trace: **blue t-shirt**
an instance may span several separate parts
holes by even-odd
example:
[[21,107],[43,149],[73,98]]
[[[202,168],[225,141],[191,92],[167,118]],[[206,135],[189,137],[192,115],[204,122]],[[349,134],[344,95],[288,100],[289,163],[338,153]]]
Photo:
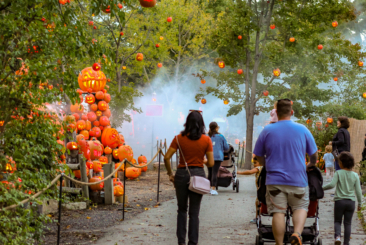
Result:
[[331,153],[328,153],[324,154],[324,155],[323,159],[325,163],[325,167],[334,167],[334,157]]
[[267,172],[266,185],[287,185],[291,186],[304,187],[308,186],[308,180],[306,170],[306,166],[304,162],[306,152],[311,155],[317,151],[317,147],[314,138],[308,129],[303,125],[294,122],[290,120],[282,120],[266,126],[259,136],[253,153],[258,156],[265,156],[265,164]]

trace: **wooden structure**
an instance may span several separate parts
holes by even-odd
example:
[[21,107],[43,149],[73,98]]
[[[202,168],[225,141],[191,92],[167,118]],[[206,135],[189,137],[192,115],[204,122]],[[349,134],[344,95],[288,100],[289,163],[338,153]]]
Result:
[[350,123],[350,127],[348,130],[350,134],[351,147],[350,151],[353,156],[354,156],[356,164],[354,171],[359,172],[359,164],[358,164],[362,159],[362,152],[365,146],[364,143],[366,131],[366,120],[358,120],[351,118],[349,119]]

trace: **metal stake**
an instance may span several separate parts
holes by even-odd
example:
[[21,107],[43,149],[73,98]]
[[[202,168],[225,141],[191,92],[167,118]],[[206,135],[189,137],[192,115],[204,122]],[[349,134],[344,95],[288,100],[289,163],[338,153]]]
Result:
[[61,215],[62,199],[62,186],[63,178],[63,174],[62,172],[60,179],[60,183],[59,200],[59,211],[58,224],[57,241],[57,245],[61,244],[60,243],[60,238],[61,222]]
[[160,169],[161,157],[161,153],[159,150],[159,157],[157,158],[159,158],[158,162],[159,160],[158,169],[158,181],[157,196],[157,202],[159,205],[159,196],[160,180]]
[[124,178],[123,183],[124,187],[123,202],[123,206],[122,211],[123,209],[122,213],[123,211],[123,220],[124,222],[125,210],[125,202],[126,186],[126,163],[127,159],[125,159],[124,166]]

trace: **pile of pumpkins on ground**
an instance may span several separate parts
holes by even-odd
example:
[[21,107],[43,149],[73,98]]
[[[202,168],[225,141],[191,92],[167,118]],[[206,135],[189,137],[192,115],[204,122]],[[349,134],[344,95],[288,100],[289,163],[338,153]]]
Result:
[[[69,151],[78,150],[86,159],[87,173],[90,183],[97,182],[104,178],[104,174],[102,168],[103,165],[108,163],[108,155],[112,155],[112,160],[117,168],[122,160],[126,159],[136,165],[137,163],[133,156],[133,151],[131,147],[125,144],[123,135],[119,134],[116,129],[112,128],[110,124],[111,112],[108,104],[111,100],[111,97],[104,88],[106,85],[107,80],[98,63],[96,63],[91,67],[83,69],[78,78],[80,89],[77,90],[80,95],[80,103],[69,106],[72,114],[65,116],[64,120],[67,126],[68,132],[77,132],[76,142],[68,142],[66,146]],[[119,171],[126,171],[125,174],[128,179],[137,179],[142,173],[147,171],[147,166],[143,168],[127,167],[122,166]],[[124,190],[122,182],[117,178],[118,172],[112,182],[114,186],[114,195],[119,196],[123,195]],[[89,187],[93,191],[101,191],[104,187],[104,182]],[[144,165],[147,163],[146,157],[141,155],[138,159],[138,165]],[[73,170],[74,174],[76,178],[81,179],[81,175],[80,170]],[[89,108],[85,108],[82,104],[83,100],[87,104]],[[85,99],[83,97],[84,93]]]

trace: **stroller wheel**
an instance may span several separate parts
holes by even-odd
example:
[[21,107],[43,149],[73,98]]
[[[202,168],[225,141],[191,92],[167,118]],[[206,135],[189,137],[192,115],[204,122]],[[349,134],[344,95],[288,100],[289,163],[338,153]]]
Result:
[[234,182],[232,183],[233,189],[234,191],[236,187],[236,182]]
[[238,194],[239,190],[239,180],[237,180],[236,183],[236,191]]
[[264,243],[261,239],[259,235],[256,235],[256,240],[255,245],[264,245]]

